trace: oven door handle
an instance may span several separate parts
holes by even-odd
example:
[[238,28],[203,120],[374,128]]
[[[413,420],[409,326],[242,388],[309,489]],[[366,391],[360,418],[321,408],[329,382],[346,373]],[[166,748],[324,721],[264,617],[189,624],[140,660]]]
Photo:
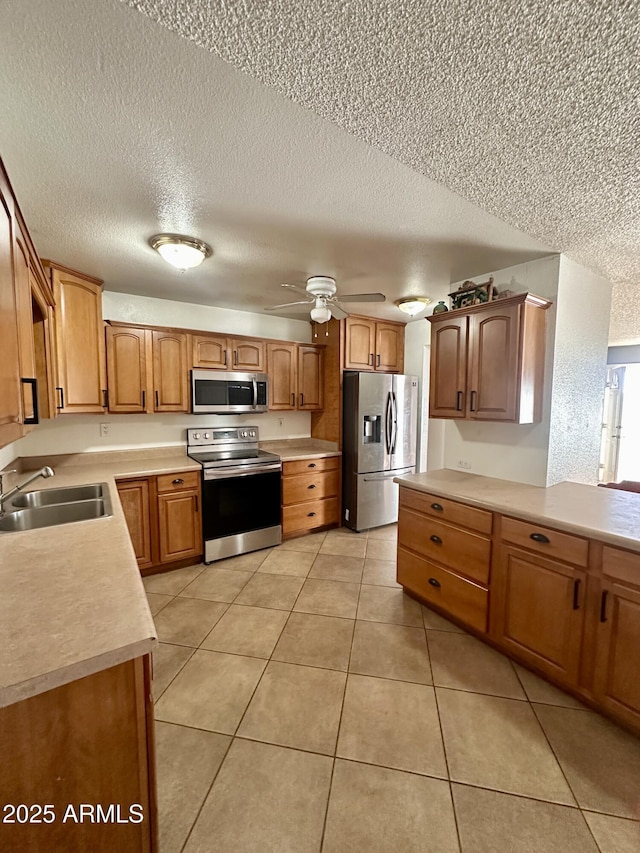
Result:
[[204,469],[204,479],[207,481],[227,479],[247,476],[251,476],[257,474],[281,471],[282,466],[280,462],[260,464],[246,466],[241,466],[222,468]]

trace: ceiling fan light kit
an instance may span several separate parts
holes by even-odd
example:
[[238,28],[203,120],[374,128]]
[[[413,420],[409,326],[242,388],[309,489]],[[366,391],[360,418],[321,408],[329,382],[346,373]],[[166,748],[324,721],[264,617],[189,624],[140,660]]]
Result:
[[406,297],[396,300],[395,304],[400,310],[412,317],[421,312],[427,305],[431,303],[431,299],[424,297]]
[[149,245],[160,254],[167,263],[182,271],[196,267],[213,254],[211,247],[203,241],[194,237],[176,234],[165,233],[155,235],[149,239]]

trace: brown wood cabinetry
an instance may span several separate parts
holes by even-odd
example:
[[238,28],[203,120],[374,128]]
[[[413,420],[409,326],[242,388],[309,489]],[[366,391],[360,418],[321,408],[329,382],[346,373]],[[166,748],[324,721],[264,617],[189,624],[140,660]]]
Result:
[[189,380],[187,350],[187,334],[178,332],[152,330],[154,412],[189,412]]
[[345,339],[344,368],[361,371],[402,372],[404,364],[404,324],[378,321],[372,319],[351,315],[345,321]]
[[273,342],[267,342],[267,364],[269,379],[269,410],[295,410],[320,411],[324,406],[324,347],[304,344]]
[[282,497],[282,515],[283,537],[298,535],[318,528],[339,524],[339,506],[341,462],[340,457],[324,457],[295,460],[283,463]]
[[[123,853],[149,853],[157,848],[157,814],[154,751],[154,725],[151,692],[151,661],[148,655],[109,668],[0,709],[0,787],[5,804],[46,804],[55,817],[50,823],[41,812],[39,826],[29,822],[4,823],[2,827],[2,849],[29,853],[41,851],[119,850]],[[69,804],[77,811],[80,803],[100,804],[105,811],[119,803],[121,822],[115,819],[100,821],[63,819]],[[127,822],[132,804],[141,805],[143,821]]]
[[56,307],[55,312],[57,363],[57,380],[56,387],[59,397],[57,405],[59,413],[100,413],[105,412],[107,392],[105,346],[102,316],[102,281],[48,261],[42,261],[51,279]]
[[117,486],[123,510],[138,563],[141,570],[201,557],[203,550],[201,513],[200,472],[188,471],[164,475],[118,480]]
[[191,337],[192,343],[192,367],[199,368],[246,371],[251,372],[264,372],[265,366],[265,342],[260,339],[233,337],[202,333],[198,334],[193,333]]
[[434,417],[526,423],[538,422],[541,417],[545,340],[546,310],[551,304],[540,297],[525,293],[486,304],[435,315],[428,318],[432,325],[430,384],[430,416]]

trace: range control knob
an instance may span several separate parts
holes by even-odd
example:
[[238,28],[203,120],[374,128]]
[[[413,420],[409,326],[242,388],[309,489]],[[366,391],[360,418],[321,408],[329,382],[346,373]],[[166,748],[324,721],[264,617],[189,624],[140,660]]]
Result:
[[201,436],[200,433],[196,432],[193,436],[194,440],[199,440]]
[[246,438],[248,435],[247,431],[243,430],[240,434],[242,438]]
[[203,436],[204,439],[207,440],[211,438],[211,437],[210,433],[206,432],[205,432]]

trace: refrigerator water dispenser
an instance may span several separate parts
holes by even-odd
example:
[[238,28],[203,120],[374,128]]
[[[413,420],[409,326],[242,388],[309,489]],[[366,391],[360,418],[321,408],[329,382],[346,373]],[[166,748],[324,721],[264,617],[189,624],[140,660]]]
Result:
[[367,444],[372,443],[381,443],[381,429],[382,415],[364,415],[363,420],[363,443]]

